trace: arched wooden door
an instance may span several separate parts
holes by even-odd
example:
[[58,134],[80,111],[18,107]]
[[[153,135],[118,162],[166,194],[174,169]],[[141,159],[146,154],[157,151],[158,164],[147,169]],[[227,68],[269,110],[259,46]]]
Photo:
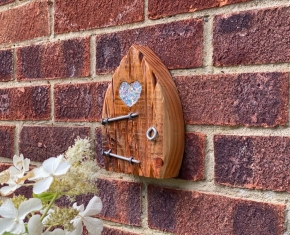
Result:
[[[169,72],[158,57],[147,47],[137,45],[133,45],[129,50],[128,54],[123,58],[119,66],[114,73],[112,81],[106,92],[102,114],[103,125],[102,132],[102,141],[103,155],[105,159],[105,168],[111,171],[120,172],[148,177],[159,178],[167,178],[174,177],[178,175],[183,156],[184,146],[184,123],[181,105],[177,90]],[[125,159],[118,159],[119,156]]]

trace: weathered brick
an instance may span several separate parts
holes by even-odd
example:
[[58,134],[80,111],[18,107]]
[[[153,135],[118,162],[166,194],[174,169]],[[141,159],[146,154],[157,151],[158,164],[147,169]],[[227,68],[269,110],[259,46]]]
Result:
[[231,4],[249,1],[250,0],[230,0],[226,1],[216,0],[209,0],[205,1],[199,0],[200,1],[192,0],[181,0],[177,1],[167,0],[149,0],[148,5],[148,14],[149,18],[153,19],[157,19],[163,17],[175,15],[181,13],[183,13],[192,12],[209,8],[220,7]]
[[235,187],[252,188],[277,191],[286,191],[290,192],[290,175],[289,173],[290,161],[289,157],[290,153],[290,137],[266,136],[248,136],[216,135],[214,138],[215,164],[215,182],[219,184]]
[[112,228],[111,228],[104,226],[102,233],[102,235],[137,235],[139,234],[129,232],[127,231],[123,231],[118,229]]
[[6,81],[13,80],[13,54],[12,50],[3,50],[1,51],[0,52],[0,82]]
[[187,132],[185,135],[185,147],[184,154],[180,171],[178,177],[179,178],[181,179],[195,181],[204,179],[204,169],[205,149],[205,145],[206,135],[199,133],[193,133]]
[[14,0],[0,0],[0,5],[2,5],[16,1]]
[[30,39],[38,37],[46,36],[50,34],[48,19],[48,5],[47,1],[41,0],[43,1],[35,1],[31,3],[6,11],[0,12],[0,20],[1,24],[0,31],[0,43],[7,43],[21,41]]
[[102,153],[102,131],[100,127],[98,127],[97,129],[96,127],[95,134],[95,139],[96,159],[97,163],[101,168],[105,168],[105,161],[104,157]]
[[144,4],[143,0],[108,0],[104,1],[84,0],[55,0],[55,33],[61,33],[85,30],[95,28],[99,28],[137,22],[144,20]]
[[170,189],[149,185],[148,188],[148,219],[149,227],[160,230],[182,235],[186,234],[195,235],[214,235],[229,234],[242,235],[246,234],[257,235],[282,235],[284,230],[283,226],[284,222],[284,215],[285,205],[272,204],[236,199],[218,195],[180,190]]
[[288,120],[288,73],[257,73],[235,74],[207,75],[187,77],[177,77],[175,80],[182,104],[185,122],[187,124],[201,124],[220,125],[237,126],[235,125],[273,127],[279,125],[285,125]]
[[15,127],[13,126],[0,126],[0,157],[10,158],[13,157],[14,153],[14,135]]
[[93,199],[94,195],[93,193],[90,193],[86,194],[80,194],[75,197],[73,201],[72,198],[66,197],[68,196],[63,196],[56,200],[56,202],[57,206],[62,207],[72,207],[74,203],[77,203],[78,207],[80,205],[84,205],[84,207],[86,207],[91,199],[92,197]]
[[214,53],[213,57],[215,66],[225,66],[243,64],[258,64],[271,63],[290,62],[290,57],[289,53],[290,47],[289,43],[290,37],[290,31],[288,30],[290,26],[290,21],[289,17],[290,11],[290,7],[279,7],[257,10],[245,11],[233,14],[216,16],[214,22]]
[[11,165],[12,167],[12,164],[8,163],[0,163],[0,172],[7,170]]
[[71,1],[55,0],[54,30],[57,33],[61,33],[72,32],[96,28],[100,28],[117,25],[120,25],[142,21],[144,20],[144,4],[143,0],[109,0],[105,1],[83,0],[69,0]]
[[103,208],[100,215],[100,218],[124,224],[127,224],[137,226],[141,226],[141,184],[139,183],[122,181],[105,179],[98,179],[97,183],[97,187],[99,191],[99,196],[103,203]]
[[20,80],[35,79],[49,79],[73,77],[86,77],[90,75],[90,66],[89,43],[89,38],[77,38],[73,39],[40,45],[34,45],[26,47],[22,47],[17,49],[17,70],[18,68],[17,78]]
[[0,89],[0,120],[46,120],[50,119],[50,85],[44,85],[42,86],[19,87],[17,88],[8,88]]
[[[12,195],[11,193],[12,198],[15,194],[16,196],[18,195],[22,195],[26,197],[27,198],[32,198],[33,196],[33,186],[31,185],[29,186],[23,186],[15,190],[15,191]],[[31,181],[30,183],[32,183]]]
[[126,55],[131,45],[135,43],[136,44],[147,46],[153,50],[160,58],[165,65],[170,69],[201,67],[202,65],[203,31],[203,23],[201,19],[191,19],[182,21],[165,24],[163,24],[119,32],[97,36],[97,44],[96,49],[97,53],[96,64],[96,69],[97,73],[105,73],[112,72],[119,64],[123,56]]
[[29,158],[33,161],[39,161],[41,162],[51,157],[55,157],[65,152],[68,148],[70,146],[74,144],[74,140],[79,136],[81,138],[90,137],[90,129],[87,127],[56,127],[34,126],[24,126],[20,133],[19,150],[25,157]]
[[55,92],[55,119],[58,121],[100,121],[101,117],[104,97],[108,86],[108,82],[99,82],[97,83],[71,84],[67,85],[56,85],[54,90]]

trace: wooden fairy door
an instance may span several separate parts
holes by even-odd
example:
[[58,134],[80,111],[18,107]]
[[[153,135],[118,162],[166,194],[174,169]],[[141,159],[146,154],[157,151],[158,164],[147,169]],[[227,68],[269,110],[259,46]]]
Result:
[[119,66],[114,73],[112,81],[106,92],[102,114],[102,140],[103,156],[105,159],[105,168],[111,171],[120,172],[148,177],[159,178],[167,178],[174,177],[178,175],[182,160],[184,148],[184,123],[181,105],[177,90],[169,72],[158,57],[147,47],[137,45],[133,45],[129,50],[128,54],[123,58]]

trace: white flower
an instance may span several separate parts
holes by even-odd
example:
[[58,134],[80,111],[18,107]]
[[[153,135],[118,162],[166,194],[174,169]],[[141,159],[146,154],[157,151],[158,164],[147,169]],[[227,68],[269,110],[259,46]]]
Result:
[[23,155],[22,154],[18,157],[19,156],[15,155],[14,154],[13,161],[14,166],[11,166],[9,169],[9,175],[10,177],[8,181],[6,182],[8,185],[1,188],[0,191],[1,195],[6,196],[10,194],[16,190],[18,188],[22,186],[25,181],[25,177],[23,177],[26,172],[29,171],[29,167],[30,161],[29,159],[24,159]]
[[61,155],[56,158],[52,157],[44,161],[42,166],[33,170],[34,174],[34,177],[33,177],[28,180],[36,180],[41,179],[34,185],[33,189],[33,193],[35,194],[39,194],[47,190],[50,186],[53,181],[53,177],[61,175],[66,174],[66,173],[70,167],[69,163],[65,161],[63,161],[63,155]]
[[9,169],[6,170],[1,172],[0,175],[0,185],[2,185],[6,183],[10,178],[10,173]]
[[5,196],[6,196],[14,192],[17,188],[21,187],[23,182],[20,184],[18,184],[15,182],[10,178],[6,183],[9,185],[7,186],[5,186],[0,189],[0,195]]
[[65,235],[65,234],[64,230],[57,228],[59,229],[55,229],[55,230],[51,232],[47,231],[42,234],[43,235]]
[[32,216],[29,221],[28,224],[28,229],[29,235],[41,235],[43,230],[44,226],[41,221],[41,216],[37,214],[37,215]]
[[103,229],[103,225],[102,221],[96,218],[92,218],[91,216],[93,216],[101,212],[102,207],[102,203],[99,197],[95,196],[90,200],[90,201],[87,206],[86,210],[84,210],[84,206],[83,205],[79,206],[78,207],[76,203],[74,203],[73,207],[79,211],[80,211],[76,218],[71,221],[72,222],[75,229],[75,230],[66,234],[71,235],[82,235],[83,229],[83,228],[82,221],[86,227],[88,231],[89,235],[101,235],[101,233]]
[[12,175],[21,175],[21,177],[23,176],[25,172],[29,171],[29,169],[30,159],[24,159],[23,155],[21,153],[20,156],[14,155],[13,160],[13,162],[14,166],[11,166],[9,169]]
[[46,231],[43,233],[42,234],[44,226],[43,224],[42,224],[40,215],[35,215],[31,217],[28,223],[28,230],[29,234],[27,235],[65,235],[65,234],[64,230],[60,229],[56,229],[53,231],[52,232]]
[[34,198],[32,198],[26,201],[25,201],[20,204],[19,209],[16,209],[11,200],[9,199],[7,200],[1,205],[0,210],[0,216],[4,217],[0,219],[0,234],[3,234],[5,231],[17,234],[21,234],[25,232],[25,228],[24,223],[23,221],[28,214],[34,211],[39,211],[42,207],[41,200]]

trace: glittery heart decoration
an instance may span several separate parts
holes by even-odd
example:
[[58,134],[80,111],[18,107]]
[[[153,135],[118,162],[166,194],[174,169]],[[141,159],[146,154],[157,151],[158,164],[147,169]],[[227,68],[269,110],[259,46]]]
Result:
[[122,82],[120,85],[119,89],[119,93],[120,97],[125,104],[130,107],[131,107],[137,102],[140,97],[141,91],[142,91],[142,87],[140,83],[138,81],[132,82],[134,83],[129,84],[126,82]]

